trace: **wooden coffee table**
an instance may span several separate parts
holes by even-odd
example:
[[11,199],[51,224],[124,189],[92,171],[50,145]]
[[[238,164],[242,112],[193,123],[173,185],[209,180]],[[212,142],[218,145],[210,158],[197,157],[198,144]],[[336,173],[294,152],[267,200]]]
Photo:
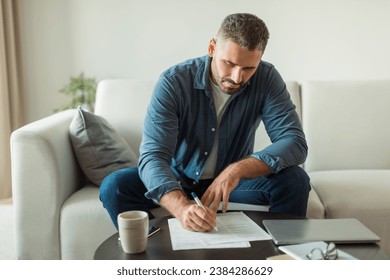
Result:
[[[170,237],[168,224],[167,220],[172,216],[165,216],[167,217],[158,218],[150,221],[150,224],[162,228],[159,232],[149,238],[146,250],[139,254],[128,254],[124,253],[118,239],[118,233],[111,236],[99,246],[95,253],[94,259],[99,260],[257,260],[266,259],[271,256],[282,254],[271,240],[259,241],[251,241],[251,248],[209,249],[185,250],[173,251]],[[389,259],[389,256],[376,244],[364,244],[342,245],[340,244],[336,246],[359,259],[367,259],[371,260],[380,259]],[[262,222],[263,219],[296,219],[297,217],[289,215],[268,213],[269,212],[246,211],[242,211],[249,217],[264,229]]]

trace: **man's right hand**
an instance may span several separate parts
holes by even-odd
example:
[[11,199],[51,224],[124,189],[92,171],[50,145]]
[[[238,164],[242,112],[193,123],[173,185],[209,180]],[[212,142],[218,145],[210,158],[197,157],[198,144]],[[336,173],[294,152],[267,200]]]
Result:
[[192,204],[185,207],[182,213],[180,218],[178,218],[181,222],[182,226],[187,229],[193,231],[198,231],[203,232],[212,230],[215,226],[216,220],[216,212],[207,207],[202,208],[196,204]]
[[190,202],[181,190],[175,190],[165,194],[161,197],[160,202],[161,206],[165,207],[168,211],[180,221],[182,226],[187,230],[203,232],[209,231],[213,229],[216,223],[216,212],[205,206],[204,209],[198,205]]

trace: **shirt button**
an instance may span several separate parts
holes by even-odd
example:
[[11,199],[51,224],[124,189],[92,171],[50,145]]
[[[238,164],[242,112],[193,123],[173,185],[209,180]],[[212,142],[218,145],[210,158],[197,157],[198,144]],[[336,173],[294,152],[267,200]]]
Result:
[[198,176],[199,174],[199,172],[194,173]]
[[193,185],[196,185],[197,184],[196,181],[193,181]]
[[213,128],[211,130],[212,132],[216,132],[214,131],[217,129]]
[[208,155],[208,152],[204,152],[204,155]]

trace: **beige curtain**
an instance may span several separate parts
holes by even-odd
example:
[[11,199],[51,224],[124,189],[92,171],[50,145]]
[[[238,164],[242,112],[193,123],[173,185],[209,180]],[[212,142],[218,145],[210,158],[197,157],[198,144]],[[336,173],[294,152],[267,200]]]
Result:
[[0,0],[0,198],[12,197],[11,181],[10,146],[10,135],[12,131],[22,125],[23,119],[23,111],[21,100],[21,63],[19,33],[19,15],[18,0]]

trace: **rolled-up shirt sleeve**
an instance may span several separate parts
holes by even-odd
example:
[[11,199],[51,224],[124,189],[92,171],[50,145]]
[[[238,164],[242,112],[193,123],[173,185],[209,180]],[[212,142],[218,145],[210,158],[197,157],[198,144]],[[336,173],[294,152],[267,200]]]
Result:
[[144,126],[142,140],[140,147],[140,156],[138,164],[139,174],[147,189],[145,196],[157,203],[163,194],[170,191],[181,188],[174,174],[170,168],[170,166],[176,146],[178,130],[178,119],[177,104],[178,100],[174,97],[175,91],[172,85],[163,77],[160,78],[155,87],[151,101],[148,107],[146,116],[144,122]]

